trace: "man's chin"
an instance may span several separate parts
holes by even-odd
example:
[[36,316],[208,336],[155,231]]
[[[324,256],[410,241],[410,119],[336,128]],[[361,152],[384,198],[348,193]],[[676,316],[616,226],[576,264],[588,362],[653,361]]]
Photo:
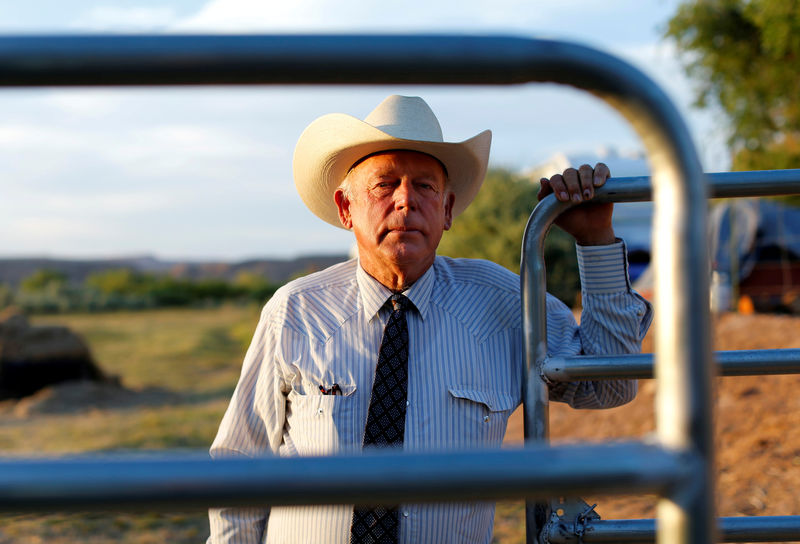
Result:
[[417,265],[432,259],[436,252],[431,252],[429,248],[425,247],[421,247],[417,244],[411,243],[394,243],[383,252],[391,261],[400,264],[404,264]]

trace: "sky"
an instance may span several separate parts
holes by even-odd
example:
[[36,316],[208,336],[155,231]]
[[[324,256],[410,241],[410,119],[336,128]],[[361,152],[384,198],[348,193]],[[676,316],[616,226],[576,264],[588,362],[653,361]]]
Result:
[[[0,90],[0,257],[92,258],[148,255],[171,260],[234,260],[348,252],[353,235],[318,220],[299,200],[292,181],[291,158],[298,135],[312,120],[327,113],[340,112],[363,118],[388,94],[422,95],[438,116],[447,141],[462,141],[489,127],[494,132],[490,165],[524,171],[561,152],[584,154],[610,148],[624,153],[643,149],[638,137],[614,110],[589,95],[563,86],[531,84],[505,87],[357,86],[92,88],[32,88]],[[574,41],[614,54],[636,66],[661,85],[686,119],[706,171],[727,170],[724,126],[718,113],[694,110],[692,85],[685,76],[673,45],[661,38],[678,0],[516,0],[406,1],[400,4],[355,0],[0,0],[0,34],[89,33],[399,33],[498,34]]]

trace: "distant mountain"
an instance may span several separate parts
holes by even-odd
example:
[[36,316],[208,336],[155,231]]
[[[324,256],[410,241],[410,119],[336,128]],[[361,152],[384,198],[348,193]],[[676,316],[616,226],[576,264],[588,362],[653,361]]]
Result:
[[66,275],[71,284],[81,284],[91,274],[105,270],[125,268],[145,273],[163,274],[182,279],[217,279],[232,280],[243,272],[257,275],[275,283],[284,283],[289,279],[323,269],[347,259],[346,255],[319,255],[302,257],[286,260],[274,259],[252,260],[237,262],[219,262],[167,261],[148,256],[138,257],[91,260],[79,260],[44,258],[18,258],[0,259],[0,282],[16,287],[23,280],[38,270],[44,269],[58,271]]

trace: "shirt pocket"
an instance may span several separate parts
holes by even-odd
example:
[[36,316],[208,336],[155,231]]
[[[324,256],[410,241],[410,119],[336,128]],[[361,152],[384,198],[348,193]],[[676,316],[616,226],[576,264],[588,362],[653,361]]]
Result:
[[340,384],[341,394],[325,395],[311,387],[303,388],[308,393],[302,393],[293,387],[287,398],[287,414],[285,426],[285,440],[290,440],[298,455],[324,455],[352,450],[355,444],[359,442],[361,432],[356,423],[357,415],[355,394],[356,384]]
[[452,386],[447,389],[454,404],[455,414],[455,424],[457,428],[455,435],[460,444],[472,447],[499,446],[502,442],[505,432],[508,419],[516,404],[514,396],[503,392],[459,386]]

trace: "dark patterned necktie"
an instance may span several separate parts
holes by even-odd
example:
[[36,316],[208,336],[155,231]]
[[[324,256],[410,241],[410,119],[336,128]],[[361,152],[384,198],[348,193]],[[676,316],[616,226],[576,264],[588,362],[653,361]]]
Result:
[[[363,443],[364,447],[375,446],[382,447],[403,446],[407,393],[407,370],[409,338],[405,312],[412,305],[408,298],[400,294],[395,294],[390,299],[393,310],[385,327],[378,358]],[[351,529],[351,544],[361,544],[396,543],[398,539],[399,518],[397,507],[355,507]]]

